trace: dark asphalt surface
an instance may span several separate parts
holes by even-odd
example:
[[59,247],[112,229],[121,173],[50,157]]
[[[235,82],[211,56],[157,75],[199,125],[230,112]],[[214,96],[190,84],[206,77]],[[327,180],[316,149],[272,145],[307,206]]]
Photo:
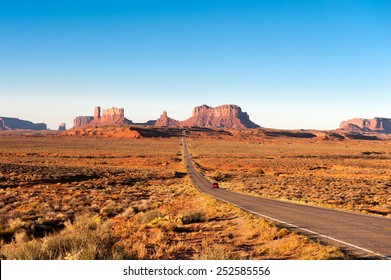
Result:
[[187,170],[193,183],[197,189],[218,199],[227,202],[256,215],[264,217],[277,223],[282,226],[304,234],[312,238],[319,239],[323,242],[337,246],[361,258],[387,259],[391,259],[391,219],[338,210],[295,204],[287,202],[246,195],[224,189],[212,189],[210,180],[208,180],[194,168],[189,154],[185,137],[183,137],[184,158]]

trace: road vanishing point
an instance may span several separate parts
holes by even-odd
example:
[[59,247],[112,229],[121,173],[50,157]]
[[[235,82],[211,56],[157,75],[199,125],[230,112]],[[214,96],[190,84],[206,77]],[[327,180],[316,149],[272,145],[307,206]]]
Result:
[[182,136],[182,141],[184,156],[184,161],[186,165],[188,173],[194,185],[198,190],[215,198],[233,205],[257,216],[260,216],[276,223],[280,226],[290,229],[325,243],[337,246],[351,254],[359,258],[370,259],[386,259],[391,260],[391,219],[345,211],[305,205],[241,194],[225,189],[212,189],[210,181],[194,168],[187,145],[186,136]]

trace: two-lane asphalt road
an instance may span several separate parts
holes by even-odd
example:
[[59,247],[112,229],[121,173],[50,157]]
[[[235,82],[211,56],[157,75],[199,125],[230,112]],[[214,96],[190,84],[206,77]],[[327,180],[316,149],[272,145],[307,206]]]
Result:
[[183,137],[184,160],[191,179],[197,189],[218,199],[229,203],[254,214],[268,219],[274,221],[283,226],[304,234],[313,238],[318,238],[326,243],[338,246],[361,257],[368,258],[374,258],[391,259],[391,219],[380,217],[364,215],[350,212],[290,203],[289,202],[281,201],[246,195],[223,189],[212,189],[210,181],[206,179],[203,175],[196,171],[191,160],[186,141],[186,137]]

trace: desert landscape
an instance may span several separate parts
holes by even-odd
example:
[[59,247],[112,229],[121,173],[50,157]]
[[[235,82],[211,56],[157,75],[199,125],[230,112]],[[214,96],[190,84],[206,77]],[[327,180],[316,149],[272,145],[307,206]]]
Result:
[[327,140],[317,137],[309,139],[283,136],[275,137],[266,136],[254,131],[248,131],[246,135],[237,133],[236,140],[224,139],[209,139],[197,138],[189,139],[189,144],[192,150],[194,160],[201,171],[211,179],[219,182],[225,188],[248,194],[326,207],[355,211],[367,214],[373,214],[391,217],[391,149],[389,140]]
[[[11,135],[7,133],[0,137],[0,188],[1,193],[0,217],[1,259],[345,259],[350,257],[335,247],[321,244],[256,217],[225,203],[219,202],[197,191],[192,185],[183,167],[181,137],[131,139],[71,136],[53,134],[39,137],[35,134]],[[232,145],[247,147],[248,142],[219,140],[215,139],[221,132],[215,131],[208,140],[195,139],[190,141],[192,148],[198,155],[196,161],[205,169],[210,156],[218,155],[211,150],[208,157],[202,156],[202,148],[220,143],[226,156],[232,151]],[[238,172],[248,167],[242,162],[235,167],[219,164],[222,157],[215,156],[215,168],[220,167],[224,178],[221,182],[227,187],[232,180],[232,188],[240,188]],[[259,167],[252,167],[244,176],[250,172],[254,178],[265,174],[259,174]],[[258,186],[253,181],[251,191],[255,192]],[[263,155],[256,150],[256,157]],[[267,175],[270,167],[264,167]],[[270,146],[271,151],[277,147]]]
[[222,188],[249,195],[354,212],[391,218],[391,151],[388,131],[389,119],[358,119],[342,122],[340,128],[332,131],[302,130],[283,130],[263,128],[251,122],[249,116],[236,105],[222,105],[214,108],[204,105],[193,108],[192,117],[184,121],[173,120],[165,110],[158,120],[136,125],[125,117],[123,108],[102,109],[95,106],[94,116],[79,116],[74,119],[74,128],[67,130],[62,123],[58,131],[15,129],[11,125],[34,125],[18,119],[3,118],[3,129],[0,133],[0,259],[357,259],[363,256],[327,244],[316,238],[308,238],[281,225],[255,216],[200,192],[193,183],[185,165],[182,137],[186,136],[194,165],[198,171]]
[[[32,130],[33,123],[13,118],[2,118],[2,130],[0,136],[0,259],[349,259],[366,258],[351,251],[326,244],[323,240],[306,237],[283,226],[255,216],[200,192],[191,180],[185,163],[182,137],[186,136],[194,167],[212,182],[218,183],[221,188],[249,195],[385,217],[391,218],[391,151],[388,131],[390,119],[376,118],[372,120],[356,119],[342,122],[340,128],[328,131],[308,130],[283,130],[263,128],[251,121],[248,115],[238,105],[224,105],[213,107],[202,105],[194,108],[191,117],[183,122],[169,118],[164,110],[159,119],[136,125],[124,116],[124,108],[94,109],[94,116],[76,116],[73,128],[66,130],[64,123],[56,130]],[[27,123],[30,129],[19,129]]]
[[245,276],[270,276],[274,279],[381,279],[390,272],[386,260],[391,260],[391,70],[390,1],[379,0],[339,1],[312,0],[232,1],[163,1],[27,1],[0,2],[0,247],[1,279],[112,279],[130,277],[169,279],[180,275],[181,279],[220,276],[243,280]]

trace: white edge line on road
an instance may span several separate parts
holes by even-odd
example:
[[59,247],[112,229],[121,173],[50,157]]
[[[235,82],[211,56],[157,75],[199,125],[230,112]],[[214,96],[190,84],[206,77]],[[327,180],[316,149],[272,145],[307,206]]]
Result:
[[210,196],[212,196],[218,200],[223,201],[227,203],[235,206],[245,211],[265,218],[271,220],[278,222],[278,223],[288,225],[288,226],[296,228],[319,236],[325,238],[329,239],[348,246],[361,250],[366,252],[383,258],[389,260],[391,260],[391,258],[375,252],[355,245],[335,238],[310,230],[306,229],[290,223],[277,219],[271,217],[240,206],[225,200],[217,197],[213,195]]

